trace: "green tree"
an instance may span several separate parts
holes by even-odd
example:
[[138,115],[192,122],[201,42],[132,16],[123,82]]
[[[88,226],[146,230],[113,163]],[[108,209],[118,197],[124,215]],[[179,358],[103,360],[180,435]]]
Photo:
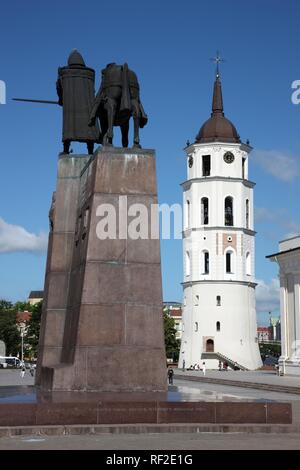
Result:
[[3,302],[0,307],[0,340],[4,341],[6,348],[6,355],[17,356],[20,350],[20,334],[16,322],[16,314],[10,303],[8,302],[9,305],[7,310],[4,309],[5,304]]
[[31,313],[31,317],[28,323],[28,326],[26,334],[26,344],[28,348],[27,354],[32,357],[36,358],[37,354],[39,338],[42,308],[42,301],[37,304],[30,306]]
[[163,314],[164,328],[165,344],[166,350],[166,354],[167,358],[172,358],[174,362],[178,361],[179,355],[180,345],[180,341],[176,339],[176,333],[175,322],[173,318],[169,316],[168,311],[164,310]]
[[267,354],[271,354],[276,356],[280,356],[281,352],[281,344],[263,343],[262,342],[259,346],[260,350],[260,353],[265,355]]
[[0,299],[0,312],[4,311],[13,310],[14,306],[13,303],[12,303],[9,301],[3,300],[5,299]]
[[13,307],[16,312],[21,311],[21,312],[28,311],[32,311],[33,306],[28,302],[17,301],[14,305]]

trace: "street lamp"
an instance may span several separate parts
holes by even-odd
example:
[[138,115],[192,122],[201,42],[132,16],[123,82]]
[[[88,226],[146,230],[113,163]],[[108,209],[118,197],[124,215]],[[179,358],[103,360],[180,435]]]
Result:
[[22,327],[21,329],[21,333],[20,331],[21,337],[21,357],[22,367],[24,363],[24,331]]
[[18,328],[20,333],[21,341],[21,366],[25,365],[24,364],[24,342],[25,328],[24,324],[20,323],[19,322]]

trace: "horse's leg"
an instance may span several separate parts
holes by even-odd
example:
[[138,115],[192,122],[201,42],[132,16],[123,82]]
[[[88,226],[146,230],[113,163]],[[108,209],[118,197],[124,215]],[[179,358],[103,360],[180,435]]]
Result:
[[139,117],[134,117],[134,140],[133,147],[141,148],[139,137]]
[[94,142],[92,141],[87,141],[87,147],[89,156],[90,155],[92,155],[94,151]]
[[102,111],[99,117],[100,118],[101,136],[102,141],[101,142],[102,145],[105,145],[105,141],[108,128],[107,119],[107,115],[106,111],[102,109]]
[[139,120],[140,122],[139,115],[139,110],[137,105],[133,103],[132,112],[134,124],[134,138],[133,147],[141,148],[139,137]]
[[103,140],[103,144],[106,145],[112,145],[113,139],[113,127],[115,116],[116,108],[116,104],[114,100],[109,98],[106,102],[104,107],[107,113],[108,128]]
[[65,140],[63,143],[63,148],[64,148],[63,152],[66,154],[69,154],[70,147],[71,141],[69,140]]
[[129,119],[126,123],[121,125],[122,142],[122,146],[126,148],[128,147],[128,141],[129,123]]

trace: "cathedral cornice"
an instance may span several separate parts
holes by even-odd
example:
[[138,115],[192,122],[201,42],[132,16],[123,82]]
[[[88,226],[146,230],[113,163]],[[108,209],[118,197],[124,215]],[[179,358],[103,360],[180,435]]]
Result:
[[241,142],[241,143],[224,142],[220,141],[214,141],[210,143],[192,143],[186,146],[183,150],[188,154],[195,151],[195,149],[204,149],[214,147],[220,149],[224,147],[229,148],[237,149],[237,148],[249,154],[253,149],[253,147],[246,143]]
[[258,284],[254,282],[241,281],[235,280],[197,280],[193,281],[189,281],[183,282],[180,284],[184,287],[192,287],[193,285],[204,284],[221,284],[242,285],[251,287],[255,288]]
[[194,178],[193,178],[189,180],[185,181],[180,185],[185,189],[189,189],[192,183],[198,183],[215,181],[232,182],[239,182],[243,184],[245,186],[253,189],[256,184],[254,182],[240,178],[225,177],[219,176],[206,176],[208,177]]
[[248,235],[255,236],[257,232],[253,230],[247,229],[243,227],[229,226],[202,226],[200,227],[190,228],[186,230],[182,231],[183,238],[188,238],[191,234],[191,232],[204,231],[211,231],[216,230],[214,231],[231,232],[236,231],[240,232],[241,231],[246,234]]

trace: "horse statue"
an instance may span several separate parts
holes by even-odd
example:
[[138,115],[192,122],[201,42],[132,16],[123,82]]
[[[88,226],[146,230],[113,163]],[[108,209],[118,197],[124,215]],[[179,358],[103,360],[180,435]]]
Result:
[[144,110],[140,99],[138,78],[135,73],[129,69],[127,64],[121,65],[110,63],[102,71],[102,78],[100,88],[95,98],[90,117],[89,126],[94,126],[98,116],[100,121],[103,145],[113,145],[113,126],[120,126],[121,130],[123,147],[128,147],[128,142],[129,122],[131,117],[133,117],[134,125],[134,138],[133,147],[141,148],[139,136],[139,128],[143,128],[147,124],[148,118]]

